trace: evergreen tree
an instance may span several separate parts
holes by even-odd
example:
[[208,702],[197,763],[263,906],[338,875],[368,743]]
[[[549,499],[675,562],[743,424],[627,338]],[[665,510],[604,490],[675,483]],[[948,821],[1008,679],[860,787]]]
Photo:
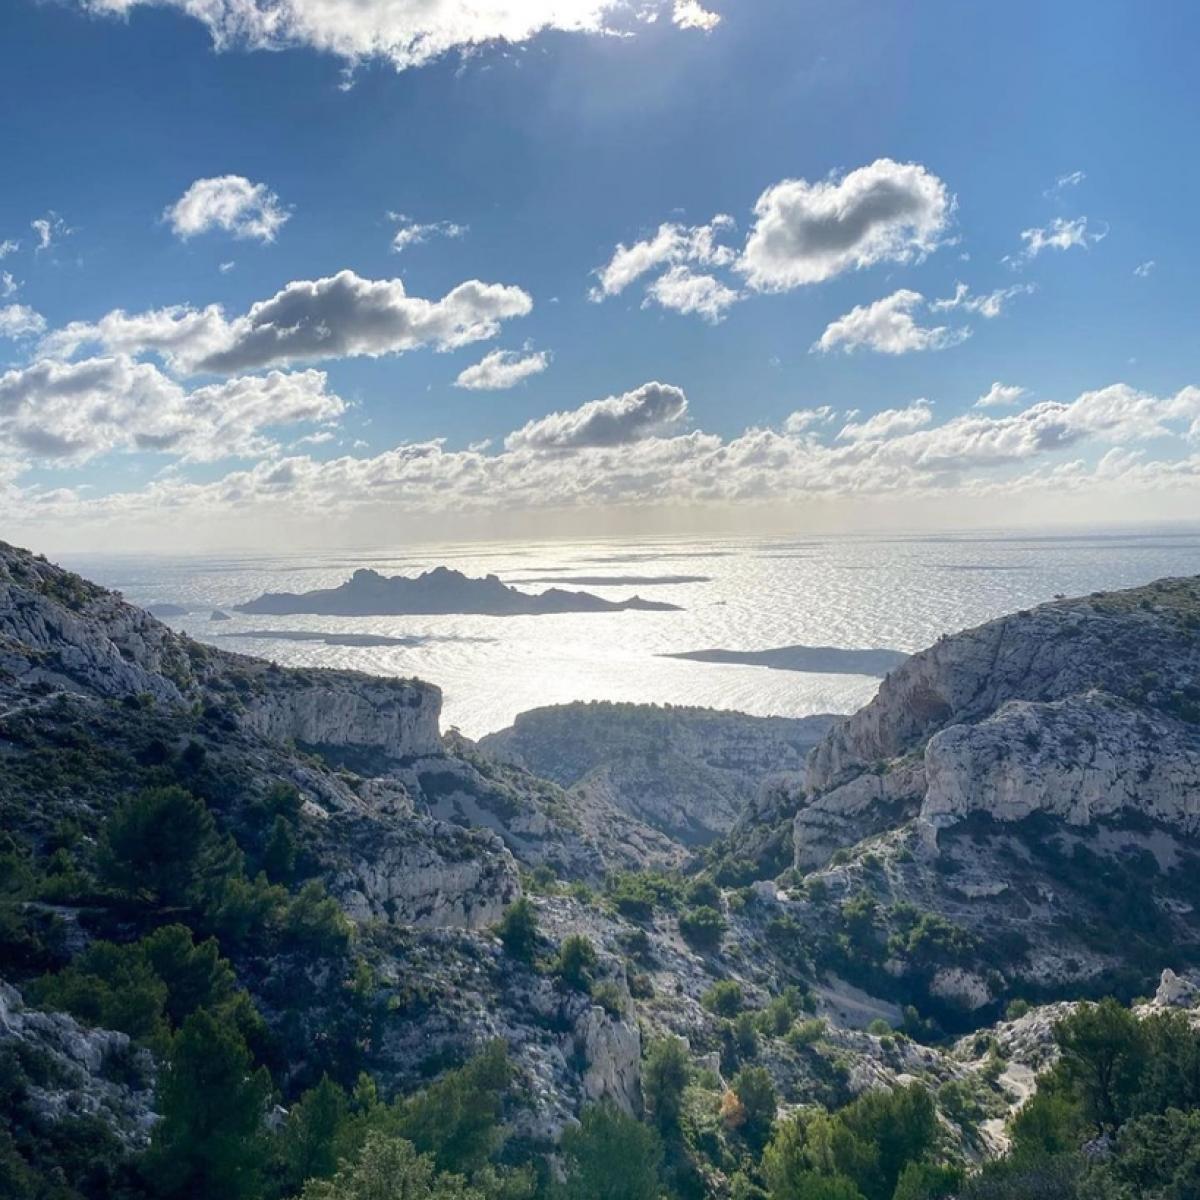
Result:
[[608,1101],[584,1109],[579,1125],[565,1130],[560,1143],[566,1174],[562,1189],[564,1200],[658,1200],[661,1147],[653,1131]]
[[644,1101],[649,1114],[660,1130],[667,1132],[677,1130],[681,1113],[683,1093],[691,1077],[691,1066],[688,1056],[686,1043],[681,1038],[669,1036],[650,1042],[642,1069],[642,1088]]
[[177,1035],[160,1078],[158,1103],[161,1119],[155,1128],[146,1164],[149,1176],[165,1196],[182,1200],[251,1200],[259,1195],[261,1167],[266,1151],[263,1123],[272,1088],[266,1069],[255,1069],[245,1042],[235,1028],[204,1009],[189,1016]]

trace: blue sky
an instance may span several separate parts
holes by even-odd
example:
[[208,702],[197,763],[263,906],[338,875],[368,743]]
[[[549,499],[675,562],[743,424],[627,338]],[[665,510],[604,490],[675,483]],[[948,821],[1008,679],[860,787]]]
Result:
[[[1,243],[8,242],[0,321],[0,496],[26,540],[63,541],[86,525],[89,539],[152,542],[184,512],[214,540],[256,540],[281,506],[289,536],[317,540],[350,524],[473,532],[588,529],[601,509],[622,527],[649,528],[684,510],[693,524],[815,523],[934,518],[950,502],[966,520],[996,516],[998,497],[1024,496],[1013,517],[1069,492],[1062,514],[1186,515],[1195,508],[1200,461],[1196,212],[1200,163],[1193,150],[1200,106],[1193,61],[1200,20],[1194,5],[712,2],[675,5],[564,0],[509,4],[546,28],[514,42],[479,41],[500,27],[454,0],[436,0],[424,29],[405,0],[393,0],[362,29],[349,2],[310,9],[310,0],[229,0],[243,36],[139,0],[12,0],[0,8]],[[162,341],[100,335],[104,316],[221,307],[219,342],[257,301],[348,270],[356,282],[402,280],[402,296],[437,301],[468,280],[499,288],[469,331],[400,341],[351,331],[324,350],[256,358],[164,353]],[[780,221],[821,203],[853,209],[862,188],[881,186],[900,207],[834,266],[814,268],[802,247],[752,265],[756,201],[784,181],[804,181]],[[713,255],[677,249],[607,299],[591,298],[615,252],[674,222],[682,246],[720,213]],[[198,191],[187,220],[165,216],[200,181],[237,179],[255,200],[224,229]],[[530,372],[509,388],[455,387],[461,372],[497,349]],[[670,271],[682,291],[725,298],[705,315],[644,300]],[[275,49],[256,48],[244,35],[265,14],[275,19]],[[432,228],[397,253],[395,213]],[[450,45],[427,62],[410,48],[422,34]],[[242,237],[264,203],[274,230]],[[84,338],[60,335],[72,321],[91,326]]]

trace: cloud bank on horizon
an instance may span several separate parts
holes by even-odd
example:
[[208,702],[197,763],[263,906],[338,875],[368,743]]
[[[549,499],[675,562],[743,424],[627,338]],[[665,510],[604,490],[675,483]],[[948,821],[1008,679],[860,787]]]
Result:
[[[1074,370],[1046,369],[1048,315],[1121,310],[1119,287],[1136,288],[1161,324],[1174,319],[1153,289],[1170,286],[1173,269],[1165,250],[1130,240],[1124,225],[1084,213],[1106,164],[1044,172],[1011,214],[982,191],[952,153],[874,155],[851,165],[767,138],[736,181],[691,178],[682,160],[663,164],[661,181],[630,175],[618,213],[548,198],[565,152],[523,134],[520,168],[457,150],[462,127],[445,125],[446,163],[432,151],[381,186],[370,140],[324,181],[304,136],[272,146],[223,133],[239,154],[183,146],[169,173],[118,176],[142,232],[117,261],[100,212],[41,188],[18,219],[0,204],[0,497],[12,526],[46,531],[187,519],[256,523],[274,511],[314,525],[334,514],[593,513],[600,509],[746,511],[840,501],[887,510],[911,500],[1030,495],[1158,496],[1172,513],[1200,486],[1200,388],[1186,355],[1142,375],[1141,355],[1074,355]],[[463,71],[481,78],[518,50],[553,61],[567,51],[546,35],[579,35],[604,47],[604,71],[645,41],[648,55],[697,54],[688,70],[717,73],[725,34],[770,36],[743,13],[690,0],[632,5],[619,0],[356,2],[349,0],[75,0],[99,37],[138,37],[143,9],[174,10],[181,28],[200,23],[230,71],[253,50],[332,56],[356,73],[376,63],[405,77],[409,104],[428,88],[462,89]],[[347,115],[360,101],[343,85],[303,99],[303,109],[353,143]],[[658,201],[664,180],[689,180],[687,206]],[[519,184],[524,199],[507,211],[491,194]],[[460,65],[434,82],[434,64],[453,53]],[[65,281],[97,280],[82,303]],[[1073,280],[1081,265],[1113,293]],[[635,147],[643,131],[626,128],[616,146]]]

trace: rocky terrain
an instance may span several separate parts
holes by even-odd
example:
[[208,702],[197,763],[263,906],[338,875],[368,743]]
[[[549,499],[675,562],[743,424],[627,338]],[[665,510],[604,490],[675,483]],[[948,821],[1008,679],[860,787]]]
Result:
[[597,796],[686,846],[703,846],[731,830],[742,813],[772,787],[802,788],[806,756],[836,719],[826,715],[798,719],[753,717],[738,713],[674,706],[594,703],[553,706],[520,714],[512,727],[481,738],[480,749],[493,758],[521,766],[564,787],[577,810],[593,804]]
[[475,580],[447,567],[439,567],[415,577],[396,576],[386,577],[370,569],[357,569],[349,580],[335,588],[315,590],[301,594],[269,593],[235,606],[237,611],[254,614],[308,614],[350,616],[440,614],[528,615],[577,612],[652,611],[676,611],[679,606],[634,597],[621,601],[611,601],[586,592],[553,588],[533,595],[505,585],[494,574]]
[[[500,1037],[516,1072],[503,1109],[511,1147],[544,1156],[591,1102],[607,1100],[629,1115],[642,1112],[646,1049],[668,1035],[684,1038],[695,1074],[688,1101],[705,1132],[704,1193],[728,1196],[742,1142],[721,1112],[746,1070],[763,1068],[783,1113],[816,1103],[836,1112],[860,1096],[918,1081],[935,1098],[941,1138],[967,1163],[1004,1151],[1015,1112],[1056,1057],[1055,1025],[1085,997],[1156,995],[1134,1012],[1179,1009],[1200,1018],[1191,976],[1200,960],[1200,580],[1169,580],[1142,589],[1054,603],[947,638],[890,671],[873,702],[849,719],[764,720],[704,710],[597,704],[536,710],[477,745],[439,729],[440,692],[431,684],[337,671],[286,669],[190,640],[112,594],[28,553],[0,543],[0,1052],[17,1056],[21,1120],[47,1130],[83,1112],[132,1154],[155,1125],[164,1043],[37,1003],[91,953],[114,954],[187,911],[196,937],[213,936],[263,1025],[251,1038],[286,1108],[327,1073],[350,1089],[364,1071],[386,1097],[411,1093]],[[180,906],[113,882],[113,826],[137,799],[194,806],[221,889]]]

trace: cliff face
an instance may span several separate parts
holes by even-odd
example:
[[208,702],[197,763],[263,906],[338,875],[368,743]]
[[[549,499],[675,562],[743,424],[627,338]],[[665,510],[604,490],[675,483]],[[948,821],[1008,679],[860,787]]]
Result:
[[[279,781],[296,787],[306,802],[317,855],[328,874],[329,888],[354,919],[385,919],[420,925],[486,927],[519,892],[516,863],[492,834],[441,822],[417,810],[401,782],[392,777],[349,784],[341,774],[312,765],[293,745],[377,754],[390,763],[443,753],[438,728],[441,690],[420,681],[381,679],[352,672],[286,669],[193,642],[112,593],[31,555],[0,542],[0,709],[9,722],[25,719],[20,729],[0,730],[0,748],[26,746],[58,728],[84,731],[115,754],[144,755],[147,738],[166,753],[183,739],[241,779],[250,794]],[[63,816],[70,818],[70,803],[89,803],[77,793],[64,801]],[[113,805],[120,796],[97,793],[95,805]]]
[[440,689],[417,680],[381,680],[353,672],[281,670],[261,661],[231,654],[191,641],[120,597],[31,555],[0,543],[0,674],[21,688],[60,689],[103,697],[147,696],[167,705],[217,704],[242,726],[266,738],[319,745],[373,747],[397,758],[439,752]]
[[481,739],[480,749],[499,760],[517,763],[561,785],[582,811],[600,804],[687,846],[705,845],[729,831],[765,791],[782,784],[798,789],[804,778],[804,758],[835,718],[820,716],[799,719],[751,717],[740,713],[676,706],[593,703],[547,707],[520,714],[512,727]]
[[833,851],[915,816],[934,827],[944,827],[975,811],[1008,822],[1042,811],[1078,825],[1126,809],[1190,833],[1196,828],[1200,738],[1200,580],[1163,580],[1146,588],[1048,604],[946,638],[908,660],[885,679],[874,701],[833,728],[808,759],[808,801],[795,819],[796,863],[805,869],[824,862]]

